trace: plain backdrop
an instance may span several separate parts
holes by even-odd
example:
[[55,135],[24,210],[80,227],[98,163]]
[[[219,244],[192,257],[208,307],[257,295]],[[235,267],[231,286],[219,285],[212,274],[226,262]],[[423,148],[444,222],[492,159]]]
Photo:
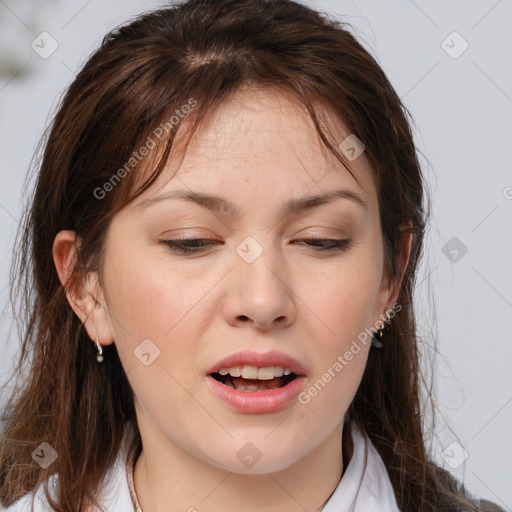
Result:
[[[308,3],[351,24],[357,37],[376,58],[415,120],[415,137],[432,200],[432,216],[426,241],[426,251],[418,277],[417,304],[420,337],[428,360],[433,340],[436,336],[440,354],[437,359],[435,384],[438,396],[438,414],[432,449],[437,461],[463,481],[471,492],[494,501],[507,510],[512,510],[511,430],[512,422],[512,147],[512,2],[508,0],[415,0],[317,0]],[[109,29],[141,12],[165,3],[129,0],[104,2],[99,0],[37,1],[0,0],[0,241],[2,248],[0,263],[0,307],[7,307],[12,244],[23,206],[21,199],[23,183],[34,149],[61,95],[85,60]],[[0,381],[4,381],[11,370],[20,346],[16,330],[9,332],[11,316],[7,308],[1,319]]]

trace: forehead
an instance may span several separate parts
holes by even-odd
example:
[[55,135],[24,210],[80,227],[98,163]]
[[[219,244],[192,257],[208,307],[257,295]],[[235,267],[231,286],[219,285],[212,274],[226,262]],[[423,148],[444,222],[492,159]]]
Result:
[[[183,144],[186,139],[188,126],[186,119],[180,126],[165,170],[155,183],[143,194],[138,204],[146,198],[158,193],[180,189],[185,185],[193,191],[208,192],[226,196],[241,195],[242,190],[248,199],[259,193],[268,195],[272,189],[277,195],[281,193],[296,196],[312,192],[325,192],[341,186],[354,190],[369,203],[376,199],[373,172],[364,152],[350,163],[352,172],[357,178],[357,182],[345,167],[323,144],[306,109],[298,99],[283,91],[265,90],[251,88],[239,91],[203,119],[191,139],[185,153]],[[317,115],[323,120],[338,144],[345,140],[351,134],[345,125],[324,106],[318,105]]]

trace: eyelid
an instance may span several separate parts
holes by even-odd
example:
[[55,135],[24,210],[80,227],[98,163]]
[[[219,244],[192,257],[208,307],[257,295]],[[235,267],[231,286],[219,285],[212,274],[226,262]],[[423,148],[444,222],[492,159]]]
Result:
[[[205,253],[203,249],[213,245],[223,245],[224,242],[212,239],[195,237],[197,238],[181,238],[160,240],[160,243],[168,246],[172,253],[185,256],[194,254],[200,254]],[[295,242],[301,243],[307,246],[317,253],[340,253],[349,249],[353,243],[352,239],[343,238],[313,237],[305,237],[295,240]],[[314,242],[317,241],[327,243],[319,245],[309,244],[305,242]],[[184,244],[193,242],[192,247]]]

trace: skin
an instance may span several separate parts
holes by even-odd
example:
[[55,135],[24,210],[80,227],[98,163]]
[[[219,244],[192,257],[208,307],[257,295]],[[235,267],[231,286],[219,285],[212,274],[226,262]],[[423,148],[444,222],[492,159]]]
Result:
[[[208,368],[224,356],[245,348],[263,352],[276,349],[297,358],[306,368],[305,391],[348,349],[359,333],[374,325],[396,301],[398,292],[383,274],[383,250],[377,196],[372,171],[364,153],[351,163],[360,184],[320,143],[311,120],[299,102],[286,95],[253,90],[240,92],[218,109],[196,132],[180,167],[172,155],[165,172],[153,186],[114,218],[107,236],[101,283],[94,272],[68,299],[92,338],[104,345],[115,343],[133,390],[143,450],[135,465],[134,482],[144,512],[207,510],[213,512],[242,509],[248,512],[317,510],[337,486],[344,470],[341,446],[344,416],[360,383],[370,349],[369,343],[306,405],[296,400],[273,414],[245,414],[232,409],[210,393],[204,381]],[[238,217],[224,210],[216,212],[180,198],[156,202],[145,208],[137,207],[144,200],[178,188],[216,195],[234,203],[241,210]],[[296,216],[281,214],[282,205],[289,199],[325,193],[335,188],[351,189],[365,201],[366,208],[348,199],[335,199]],[[75,233],[63,230],[55,238],[54,259],[62,283],[74,262]],[[181,237],[213,239],[222,242],[190,255],[174,254],[161,240]],[[347,250],[324,252],[300,240],[315,238],[352,240]],[[254,262],[248,264],[235,250],[247,236],[252,236],[264,250]],[[148,337],[160,350],[160,355],[147,367],[133,354],[138,345]],[[263,457],[250,469],[236,455],[247,442],[253,442]],[[402,269],[406,268],[411,242],[406,237]],[[350,133],[338,122],[339,143]]]

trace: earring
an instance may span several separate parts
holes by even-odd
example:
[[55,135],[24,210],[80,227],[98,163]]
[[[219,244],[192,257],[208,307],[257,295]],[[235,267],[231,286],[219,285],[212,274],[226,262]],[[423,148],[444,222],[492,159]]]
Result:
[[99,363],[103,362],[104,358],[102,354],[103,354],[102,346],[101,346],[97,337],[96,341],[96,345],[98,352],[96,358]]
[[[384,325],[384,327],[380,329],[375,333],[373,335],[371,343],[371,346],[375,348],[379,348],[379,349],[383,347],[383,344],[382,339],[384,331],[388,326]],[[387,322],[389,324],[391,320],[391,316],[389,314],[387,310],[385,313],[386,318],[385,323]]]
[[382,338],[383,333],[383,329],[379,329],[376,333],[374,333],[372,338],[371,345],[374,348],[379,348],[379,349],[383,347],[383,344],[381,340]]

